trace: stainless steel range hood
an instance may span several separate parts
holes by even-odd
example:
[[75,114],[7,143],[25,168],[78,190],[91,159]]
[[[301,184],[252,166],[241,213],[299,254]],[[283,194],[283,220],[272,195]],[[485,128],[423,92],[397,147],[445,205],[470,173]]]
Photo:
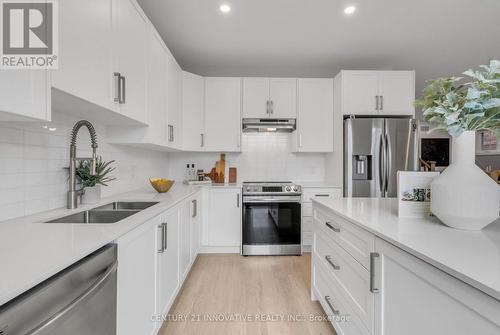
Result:
[[251,119],[247,118],[243,120],[243,132],[293,132],[296,128],[296,119]]

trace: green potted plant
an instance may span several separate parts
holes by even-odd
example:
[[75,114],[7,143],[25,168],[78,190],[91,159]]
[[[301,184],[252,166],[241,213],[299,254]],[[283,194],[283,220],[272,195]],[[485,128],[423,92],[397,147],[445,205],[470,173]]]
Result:
[[116,179],[109,174],[116,169],[110,165],[115,162],[114,160],[107,162],[103,161],[101,156],[98,156],[96,163],[96,169],[95,174],[91,174],[91,163],[88,161],[82,161],[76,169],[76,176],[79,183],[82,187],[84,191],[82,198],[82,204],[93,204],[99,202],[101,197],[101,190],[100,186],[108,186],[109,182]]
[[498,209],[500,198],[500,186],[475,165],[475,149],[476,131],[492,131],[499,139],[500,135],[500,61],[492,60],[489,65],[482,65],[477,71],[469,70],[463,73],[464,77],[448,77],[432,80],[424,90],[422,98],[416,101],[416,106],[422,108],[425,120],[439,129],[446,130],[452,137],[452,164],[438,177],[431,184],[432,199],[431,204],[431,211],[444,223],[455,228],[473,230],[481,229],[498,218]]

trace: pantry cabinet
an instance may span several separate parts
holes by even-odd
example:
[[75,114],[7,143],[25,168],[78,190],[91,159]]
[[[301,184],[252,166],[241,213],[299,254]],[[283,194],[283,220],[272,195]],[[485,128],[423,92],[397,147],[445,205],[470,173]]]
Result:
[[183,72],[182,103],[182,138],[183,136],[182,146],[183,150],[192,151],[201,151],[204,149],[205,131],[204,127],[205,119],[204,105],[205,93],[205,82],[203,77],[187,72]]
[[205,80],[205,132],[204,147],[205,151],[237,152],[241,151],[241,78],[206,77]]
[[294,133],[294,152],[333,152],[333,122],[334,117],[333,108],[333,79],[298,79],[298,102],[297,129]]
[[211,247],[239,247],[241,243],[240,241],[241,237],[241,188],[222,188],[212,187],[209,191],[209,203],[207,217],[207,230],[203,232],[205,236],[204,245]]
[[0,121],[51,121],[51,116],[50,75],[48,71],[40,70],[0,70]]
[[339,85],[338,94],[334,99],[339,99],[341,112],[344,115],[360,115],[393,116],[406,115],[413,116],[415,112],[414,104],[415,96],[415,75],[414,71],[342,71],[335,77],[335,84]]
[[243,78],[243,118],[277,118],[292,119],[296,118],[297,112],[297,79],[293,78]]
[[157,256],[157,243],[156,234],[157,226],[162,222],[159,217],[153,219],[149,222],[127,234],[117,241],[118,248],[117,295],[117,334],[122,335],[149,334],[153,334],[157,325],[150,318],[156,314],[156,285],[157,275],[156,271],[157,265],[156,260]]

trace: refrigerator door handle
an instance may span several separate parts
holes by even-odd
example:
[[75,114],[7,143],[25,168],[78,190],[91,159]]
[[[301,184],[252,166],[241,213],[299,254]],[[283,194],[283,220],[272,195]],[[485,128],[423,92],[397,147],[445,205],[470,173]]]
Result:
[[385,148],[386,152],[385,157],[386,164],[385,165],[385,193],[388,193],[389,181],[390,174],[392,169],[392,156],[391,143],[389,134],[385,133]]
[[385,168],[386,158],[386,152],[384,136],[381,133],[380,137],[379,150],[379,180],[380,192],[382,193],[382,197],[386,196],[385,195],[385,186],[386,180],[385,182],[386,174]]

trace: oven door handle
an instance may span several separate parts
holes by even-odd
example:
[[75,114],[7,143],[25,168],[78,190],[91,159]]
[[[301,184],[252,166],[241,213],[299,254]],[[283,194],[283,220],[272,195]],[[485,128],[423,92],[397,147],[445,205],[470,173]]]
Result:
[[263,199],[244,199],[243,202],[244,204],[249,203],[296,203],[300,204],[301,202],[300,200],[292,199],[279,199],[265,198]]

